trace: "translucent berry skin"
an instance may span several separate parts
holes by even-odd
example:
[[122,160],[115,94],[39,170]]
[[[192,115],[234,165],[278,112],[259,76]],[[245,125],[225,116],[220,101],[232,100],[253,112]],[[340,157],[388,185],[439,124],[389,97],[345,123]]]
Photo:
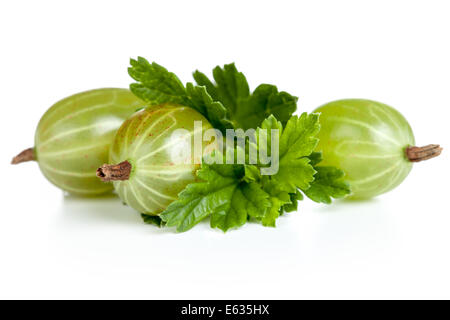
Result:
[[414,136],[410,126],[405,118],[397,111],[388,105],[374,101],[359,99],[345,99],[331,102],[317,108],[314,112],[320,113],[321,130],[318,136],[320,140],[316,151],[323,151],[324,161],[320,164],[340,167],[346,174],[346,179],[350,184],[352,191],[350,198],[357,199],[371,198],[389,191],[398,186],[406,177],[412,168],[412,164],[408,159],[405,152],[406,148],[415,144]]
[[123,122],[127,118],[138,109],[145,106],[144,102],[137,98],[128,89],[110,88],[104,88],[79,93],[61,100],[48,109],[39,122],[35,136],[34,156],[37,161],[42,172],[47,179],[59,188],[71,193],[84,196],[93,196],[112,191],[112,186],[99,181],[95,173],[97,168],[108,161],[110,147],[117,130]]
[[[170,203],[177,199],[178,194],[190,183],[196,180],[195,173],[200,167],[202,155],[211,151],[216,141],[204,142],[199,158],[194,159],[194,121],[201,121],[202,125],[196,131],[203,136],[204,131],[212,128],[211,124],[199,113],[191,108],[167,104],[163,106],[150,107],[135,114],[122,124],[117,133],[111,150],[109,163],[115,164],[125,161],[131,163],[132,169],[129,179],[124,181],[114,181],[114,187],[122,201],[141,213],[152,215],[156,215],[163,211]],[[176,129],[187,129],[186,134],[182,138],[173,134]]]

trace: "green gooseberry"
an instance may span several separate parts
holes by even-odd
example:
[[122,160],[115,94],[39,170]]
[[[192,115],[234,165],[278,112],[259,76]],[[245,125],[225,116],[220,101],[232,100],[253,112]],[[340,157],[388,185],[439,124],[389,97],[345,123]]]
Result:
[[115,133],[122,123],[126,119],[138,109],[144,107],[145,103],[136,97],[128,89],[112,88],[106,88],[82,92],[68,97],[57,102],[47,110],[40,120],[35,135],[35,146],[25,150],[12,159],[12,165],[31,160],[37,161],[40,168],[45,177],[56,186],[70,193],[86,196],[93,196],[112,191],[112,186],[102,183],[96,176],[96,169],[102,164],[108,161],[109,151]]

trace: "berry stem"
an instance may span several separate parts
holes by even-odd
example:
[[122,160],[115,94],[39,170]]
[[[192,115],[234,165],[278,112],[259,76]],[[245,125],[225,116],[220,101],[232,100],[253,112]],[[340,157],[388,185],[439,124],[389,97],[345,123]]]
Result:
[[105,182],[114,181],[119,181],[128,180],[131,172],[132,166],[128,161],[124,161],[120,163],[113,165],[105,164],[101,166],[101,167],[97,169],[96,174],[101,180]]
[[12,159],[11,164],[18,164],[24,162],[36,160],[35,157],[33,148],[30,148],[26,149],[21,152]]
[[406,149],[406,155],[410,162],[418,162],[436,157],[440,155],[443,149],[438,145],[436,144],[431,144],[421,147],[414,146],[408,147]]

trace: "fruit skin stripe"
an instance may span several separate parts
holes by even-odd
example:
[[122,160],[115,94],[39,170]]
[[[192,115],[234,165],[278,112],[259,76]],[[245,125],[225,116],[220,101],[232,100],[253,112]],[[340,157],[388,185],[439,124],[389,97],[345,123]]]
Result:
[[149,210],[149,209],[145,204],[137,195],[134,189],[133,183],[132,185],[130,182],[129,187],[129,188],[134,196],[134,197],[137,201],[144,209],[147,212],[151,212],[151,210]]
[[[137,160],[136,162],[139,163],[148,158],[152,156],[157,153],[167,149],[179,143],[179,141],[175,141],[171,143],[169,143],[153,151],[138,159]],[[188,136],[187,134],[186,137],[191,137],[199,132],[201,132],[206,128],[202,127],[200,130],[196,130],[190,132]]]
[[[140,169],[139,172],[140,173],[146,176],[148,176],[154,179],[165,181],[176,181],[182,177],[183,177],[183,173],[192,173],[194,169],[190,170],[187,170],[181,173],[172,174],[168,172],[163,173],[161,174],[156,172],[148,171]],[[164,175],[165,175],[171,178],[165,178]]]
[[[134,157],[136,153],[139,148],[142,144],[146,137],[156,125],[160,123],[168,117],[172,117],[171,118],[174,122],[170,125],[168,129],[174,128],[172,127],[176,125],[177,121],[176,120],[173,116],[170,116],[177,110],[175,109],[171,111],[167,113],[166,113],[156,121],[142,134],[141,138],[136,144],[133,151],[133,155]],[[135,131],[135,132],[139,132],[138,131],[143,124],[143,122],[142,121],[140,125]],[[152,114],[149,114],[146,118],[145,120],[147,120],[147,118]],[[158,138],[163,134],[163,133],[160,134]],[[153,145],[154,140],[151,144]]]
[[[404,131],[392,117],[392,116],[395,117],[395,114],[389,113],[381,106],[379,104],[375,103],[370,105],[371,107],[369,110],[368,114],[372,116],[378,121],[382,123],[386,122],[382,119],[380,117],[377,113],[378,112],[383,114],[385,118],[386,119],[395,127],[398,129],[398,132],[402,132],[402,138],[406,138],[404,134],[403,133]],[[345,108],[353,111],[358,113],[359,114],[364,115],[365,113],[360,111],[362,110],[354,106],[346,105],[345,104],[340,107]]]
[[[379,112],[382,113],[389,122],[395,126],[399,131],[400,132],[402,132],[402,130],[399,126],[396,121],[393,120],[391,116],[393,114],[388,114],[382,107],[377,104],[370,104],[371,108],[368,110],[368,114],[375,118],[378,122],[382,123],[386,122],[375,112]],[[354,111],[361,115],[365,115],[365,113],[360,109],[350,105],[343,105],[340,107],[345,108]]]
[[105,146],[105,143],[100,143],[102,144],[98,144],[80,147],[62,151],[58,151],[52,152],[53,151],[47,152],[39,152],[38,157],[41,158],[51,158],[60,156],[81,151],[89,150],[95,148],[100,148]]
[[97,110],[108,107],[114,107],[116,102],[116,98],[115,100],[107,103],[100,104],[93,106],[91,106],[68,115],[52,123],[52,125],[46,128],[40,135],[44,135],[49,131],[58,125],[58,124],[63,123],[68,120],[72,120],[77,118],[76,117],[82,114],[92,111]]
[[[143,183],[139,180],[136,180],[136,182],[142,186],[144,188],[152,193],[154,193],[156,192],[152,189],[148,187]],[[154,199],[155,198],[149,196],[148,199],[153,202],[160,208],[164,208],[165,206],[160,203]],[[169,200],[175,200],[175,198],[171,199]],[[151,212],[150,210],[149,212]]]
[[[52,121],[54,117],[54,115],[58,115],[58,111],[63,110],[65,110],[68,105],[74,105],[74,100],[73,102],[74,96],[69,96],[71,97],[66,98],[66,101],[61,101],[56,104],[60,103],[57,107],[57,108],[52,110],[48,115],[48,117],[45,122],[48,123]],[[86,93],[81,93],[82,95],[76,97],[78,103],[86,99],[89,99],[96,96],[104,94],[101,90],[92,90],[92,92],[88,94]],[[85,108],[90,108],[90,106],[89,106]]]
[[[177,122],[175,118],[172,117],[174,116],[170,116],[170,118],[172,118],[174,122],[168,127],[163,131],[153,140],[149,146],[150,149],[154,144],[154,143],[158,141],[164,137],[165,137],[166,132],[170,131],[175,125],[176,127]],[[136,146],[134,149],[134,155],[133,155],[134,157],[136,153],[139,148],[139,147]]]
[[141,181],[140,179],[136,178],[135,179],[139,184],[150,192],[160,197],[165,198],[170,200],[174,200],[177,198],[162,194],[158,192]]
[[[390,116],[394,114],[389,113],[380,106],[381,105],[375,104],[376,110],[384,114],[391,124],[398,129],[398,132],[400,132],[403,139],[407,139],[407,137],[405,135],[405,130],[402,129],[394,119]],[[369,113],[373,115],[377,118],[382,122],[383,122],[371,109]]]
[[[68,136],[97,127],[99,127],[99,124],[94,123],[94,124],[76,129],[68,130],[57,135],[53,136],[49,139],[43,142],[39,145],[39,149],[51,142],[59,139],[63,137]],[[111,128],[113,128],[117,127],[118,121],[118,120],[114,121],[111,121],[102,123],[101,126],[111,126]]]
[[128,191],[125,185],[127,183],[123,181],[118,181],[119,185],[118,190],[119,188],[119,193],[120,191],[123,195],[123,201],[128,205],[129,205],[128,196]]
[[402,162],[402,160],[398,161],[395,164],[383,171],[366,178],[365,179],[357,180],[352,181],[352,184],[357,184],[359,185],[367,183],[377,179],[392,171],[398,167]]
[[[161,165],[143,165],[138,168],[139,172],[143,172],[147,174],[164,174],[171,175],[181,173],[192,172],[194,167],[190,164],[186,164],[184,165],[178,165],[174,168],[173,166]],[[153,169],[155,170],[150,170]],[[165,170],[168,169],[170,170]]]
[[[137,121],[140,119],[137,117],[131,121],[128,126],[125,133],[125,140],[123,145],[125,148],[124,153],[127,154],[128,154],[129,147],[128,140],[130,128],[132,127],[132,123]],[[142,127],[144,124],[152,114],[150,113],[146,115],[145,118],[140,121],[140,123],[134,131],[134,133],[139,131]]]
[[370,131],[372,131],[385,140],[390,142],[395,145],[400,146],[401,146],[398,142],[394,140],[390,137],[381,132],[367,124],[363,122],[357,120],[349,119],[344,119],[339,117],[333,116],[329,116],[328,119],[338,122],[351,124],[363,127],[369,130]]
[[62,170],[57,169],[47,165],[42,164],[44,163],[39,163],[40,166],[46,170],[61,175],[69,176],[73,177],[84,178],[92,178],[96,177],[96,176],[95,172],[91,173],[81,173],[73,172]]
[[349,157],[359,159],[386,159],[397,158],[401,156],[398,154],[389,154],[377,155],[361,154],[348,156],[348,152],[340,152],[341,149],[346,145],[353,145],[351,144],[359,145],[357,144],[366,145],[373,145],[378,146],[378,144],[370,142],[363,141],[357,140],[352,140],[348,141],[343,141],[336,145],[334,152],[336,154],[339,156],[344,157]]
[[[128,154],[128,145],[129,145],[128,141],[128,137],[129,131],[132,126],[133,122],[137,121],[138,117],[134,118],[128,124],[125,134],[125,139],[124,143],[120,145],[119,150],[125,154]],[[125,149],[122,151],[122,149],[123,145]],[[128,121],[127,119],[126,121]]]
[[400,177],[404,175],[406,170],[409,172],[408,168],[405,166],[401,166],[399,172],[398,170],[396,174],[392,179],[391,177],[391,181],[379,192],[382,193],[383,193],[391,189],[395,184],[399,182],[398,179]]

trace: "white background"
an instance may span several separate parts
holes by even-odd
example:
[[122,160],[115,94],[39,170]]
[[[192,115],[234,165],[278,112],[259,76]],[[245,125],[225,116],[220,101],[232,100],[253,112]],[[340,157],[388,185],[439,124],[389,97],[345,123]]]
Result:
[[[448,1],[189,1],[3,1],[0,5],[0,59],[1,121],[0,298],[295,298],[450,298],[450,236],[449,175],[450,5]],[[137,214],[112,197],[86,200],[65,195],[44,179],[35,162],[10,167],[10,157],[32,144],[37,121],[49,106],[65,96],[88,89],[114,86],[127,87],[131,80],[127,74],[128,59],[139,55],[156,61],[178,74],[183,81],[191,80],[191,72],[196,68],[208,72],[216,65],[234,61],[247,76],[252,88],[263,82],[276,84],[279,88],[299,97],[299,111],[309,111],[330,100],[354,97],[378,100],[394,106],[409,120],[419,145],[439,142],[445,149],[440,158],[417,164],[402,185],[393,191],[370,201],[358,202],[338,201],[330,207],[305,200],[298,211],[279,219],[277,229],[251,224],[227,234],[211,229],[206,222],[183,234],[176,234],[170,229],[162,230],[143,224]]]

